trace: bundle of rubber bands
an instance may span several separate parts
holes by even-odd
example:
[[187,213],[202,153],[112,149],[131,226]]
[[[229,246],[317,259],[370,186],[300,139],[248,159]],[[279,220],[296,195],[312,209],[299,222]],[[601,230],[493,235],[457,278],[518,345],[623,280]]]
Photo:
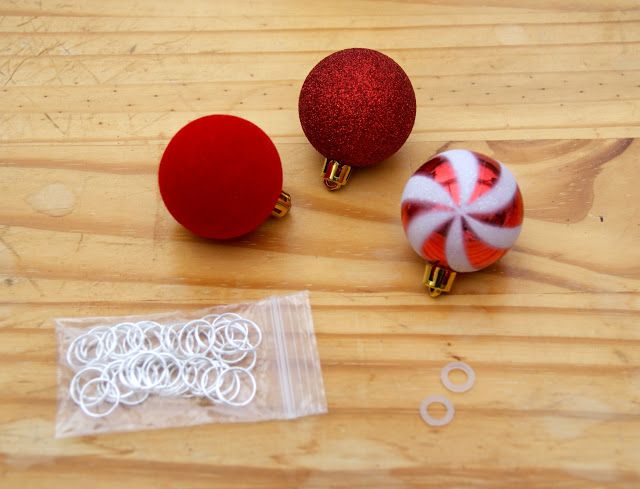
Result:
[[257,349],[262,340],[262,331],[256,323],[235,313],[211,314],[188,322],[163,325],[155,321],[123,322],[110,327],[98,326],[75,338],[67,350],[66,359],[68,365],[77,371],[70,382],[69,395],[88,416],[99,417],[108,415],[120,405],[134,406],[146,401],[150,395],[166,396],[201,397],[216,403],[240,406],[248,405],[255,397],[257,385],[252,371],[257,361]]
[[58,378],[58,410],[56,436],[61,437],[102,432],[189,425],[211,422],[228,422],[285,419],[326,412],[326,403],[307,292],[274,297],[253,303],[223,306],[197,311],[183,311],[142,316],[57,319],[59,361]]

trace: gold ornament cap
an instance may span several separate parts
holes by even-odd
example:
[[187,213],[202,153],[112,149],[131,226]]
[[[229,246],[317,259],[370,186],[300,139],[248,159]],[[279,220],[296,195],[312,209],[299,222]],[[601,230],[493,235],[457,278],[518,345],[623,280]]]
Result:
[[339,190],[342,187],[347,184],[351,173],[351,167],[336,160],[332,160],[326,157],[322,171],[322,176],[325,186],[331,191]]
[[442,267],[430,263],[426,265],[423,281],[424,284],[428,289],[430,297],[438,297],[441,293],[446,292],[446,293],[450,292],[457,273],[447,268]]
[[283,190],[275,204],[271,214],[277,218],[281,218],[285,216],[289,211],[292,205],[291,195]]

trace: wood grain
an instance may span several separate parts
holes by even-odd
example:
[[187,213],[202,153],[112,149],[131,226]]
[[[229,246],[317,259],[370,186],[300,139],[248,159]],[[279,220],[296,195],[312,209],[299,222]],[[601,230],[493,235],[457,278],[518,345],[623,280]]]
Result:
[[[69,1],[0,1],[0,486],[10,488],[254,488],[640,488],[640,190],[640,38],[640,4],[631,0],[541,0],[472,2],[468,0],[409,1],[225,2],[189,0],[176,5],[155,0]],[[298,289],[310,289],[330,414],[288,422],[199,427],[55,440],[55,348],[52,317],[141,313],[243,301]],[[454,146],[479,150],[508,163],[523,189],[527,214],[523,234],[512,252],[490,269],[458,278],[454,294],[432,301],[420,286],[422,264],[408,246],[399,223],[399,196],[407,176],[434,152]],[[217,111],[251,118],[274,138],[283,161],[286,186],[295,199],[293,213],[233,242],[213,243],[194,238],[172,220],[160,201],[154,173],[168,138],[188,120]],[[417,93],[418,117],[408,144],[384,165],[355,173],[350,186],[333,195],[319,183],[320,158],[306,142],[297,118],[297,94],[306,73],[323,55],[352,45],[380,49],[394,57],[410,75]],[[458,410],[453,424],[432,430],[419,419],[416,406],[428,393],[445,393],[438,380],[439,369],[452,358],[468,361],[478,373],[477,387],[463,395],[450,395]]]

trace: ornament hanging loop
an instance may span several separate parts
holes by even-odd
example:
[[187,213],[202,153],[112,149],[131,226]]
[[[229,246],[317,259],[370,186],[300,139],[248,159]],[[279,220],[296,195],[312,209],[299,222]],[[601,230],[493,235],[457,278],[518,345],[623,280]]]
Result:
[[271,214],[275,217],[280,218],[285,216],[289,211],[291,207],[292,203],[291,199],[291,195],[283,190],[281,192],[279,197],[275,204]]
[[325,186],[331,191],[338,190],[342,187],[347,184],[351,173],[351,168],[349,165],[343,164],[337,161],[326,158],[322,170],[322,176]]
[[423,281],[424,284],[428,289],[430,297],[438,297],[443,292],[450,292],[457,273],[451,270],[430,263],[426,265]]

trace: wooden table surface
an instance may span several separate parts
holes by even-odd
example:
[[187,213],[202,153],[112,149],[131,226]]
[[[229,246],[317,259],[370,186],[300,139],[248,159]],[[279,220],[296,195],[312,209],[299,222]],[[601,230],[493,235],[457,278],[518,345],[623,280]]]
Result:
[[[388,488],[640,488],[640,143],[632,139],[640,135],[640,2],[633,0],[582,0],[288,1],[2,0],[0,4],[0,482],[2,488]],[[285,422],[203,426],[57,440],[53,438],[56,403],[54,317],[132,314],[237,302],[309,288],[330,414]],[[458,278],[454,294],[433,301],[420,286],[423,264],[408,246],[399,223],[399,198],[405,179],[427,158],[442,147],[476,148],[507,163],[521,183],[528,217],[515,249],[489,270]],[[208,113],[231,113],[251,119],[273,137],[283,161],[286,186],[295,203],[288,218],[266,222],[257,232],[231,243],[210,243],[192,237],[171,219],[158,196],[156,166],[169,137],[187,121]],[[305,75],[318,60],[335,50],[356,46],[379,49],[395,58],[412,78],[419,103],[416,124],[408,143],[390,161],[376,168],[355,173],[349,186],[338,193],[325,192],[319,180],[321,158],[305,140],[297,116],[297,96]],[[453,423],[441,429],[431,429],[418,418],[419,401],[429,393],[446,393],[438,381],[439,368],[456,357],[469,362],[477,371],[477,385],[467,394],[449,395],[458,410]]]

